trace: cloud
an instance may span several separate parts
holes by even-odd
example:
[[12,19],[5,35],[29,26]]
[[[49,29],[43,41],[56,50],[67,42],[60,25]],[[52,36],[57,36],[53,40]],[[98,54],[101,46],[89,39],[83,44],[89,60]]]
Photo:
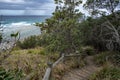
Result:
[[[10,13],[10,15],[51,15],[52,11],[53,12],[55,8],[54,0],[0,0],[0,14],[7,15]],[[18,13],[19,12],[21,13]]]
[[0,10],[0,15],[20,15],[24,13],[24,10]]
[[22,14],[27,15],[25,14],[34,15],[46,15],[45,12],[45,10],[24,10],[24,13]]
[[16,3],[20,4],[21,3],[25,3],[25,1],[23,0],[0,0],[0,2],[7,3]]
[[[55,6],[54,1],[54,0],[0,0],[0,16],[1,14],[4,15],[52,15],[53,11],[54,12],[56,4]],[[82,5],[77,8],[79,8],[81,12],[86,13],[87,13],[83,8],[82,6],[83,4]],[[83,0],[83,2],[84,4],[86,0]]]
[[0,10],[0,15],[51,15],[52,11],[50,10]]

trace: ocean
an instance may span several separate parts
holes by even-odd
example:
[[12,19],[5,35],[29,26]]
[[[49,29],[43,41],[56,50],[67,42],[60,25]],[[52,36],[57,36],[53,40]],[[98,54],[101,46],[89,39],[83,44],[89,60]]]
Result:
[[35,22],[39,22],[40,23],[46,21],[44,20],[48,18],[51,16],[1,16],[0,18],[1,26],[3,31],[2,32],[4,39],[11,38],[10,35],[12,33],[14,33],[19,32],[20,34],[20,39],[23,39],[30,36],[35,35],[40,35],[41,33],[41,29],[33,24],[37,23]]

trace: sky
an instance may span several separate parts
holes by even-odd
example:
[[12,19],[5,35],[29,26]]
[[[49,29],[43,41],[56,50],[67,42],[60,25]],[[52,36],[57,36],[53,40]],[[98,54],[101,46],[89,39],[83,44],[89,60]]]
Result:
[[[53,11],[54,13],[55,7],[54,0],[0,0],[0,15],[52,15]],[[80,7],[81,12],[86,13],[82,7],[80,5],[79,9]],[[85,1],[87,0],[82,0]]]
[[0,0],[0,15],[51,15],[52,12],[54,12],[55,8],[54,0]]

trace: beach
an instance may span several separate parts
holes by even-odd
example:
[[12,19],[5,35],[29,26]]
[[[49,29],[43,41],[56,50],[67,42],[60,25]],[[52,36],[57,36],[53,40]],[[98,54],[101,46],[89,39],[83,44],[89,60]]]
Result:
[[2,22],[0,27],[2,27],[1,30],[2,35],[3,39],[0,45],[0,49],[2,50],[6,49],[5,50],[10,48],[10,46],[12,46],[14,42],[14,38],[11,37],[11,34],[19,32],[20,39],[21,41],[28,37],[36,35],[36,36],[41,34],[41,30],[40,27],[36,26],[35,25],[36,22],[40,22],[38,23],[44,22],[47,17],[48,19],[48,16],[2,16],[1,20],[0,18],[1,22]]

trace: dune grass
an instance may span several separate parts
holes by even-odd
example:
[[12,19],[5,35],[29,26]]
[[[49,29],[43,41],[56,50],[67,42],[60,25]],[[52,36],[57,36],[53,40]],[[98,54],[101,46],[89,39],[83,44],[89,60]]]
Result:
[[47,66],[47,56],[46,54],[48,53],[45,53],[44,49],[39,47],[39,48],[30,49],[26,49],[22,50],[20,49],[14,50],[12,51],[10,56],[6,59],[4,61],[0,67],[2,67],[7,70],[17,70],[15,69],[20,70],[22,70],[24,77],[25,78],[33,73],[33,74],[31,77],[30,75],[31,79],[37,80],[35,79],[40,80],[41,80],[44,74],[45,70]]
[[[59,54],[57,52],[55,53],[48,53],[44,48],[40,47],[38,47],[30,49],[21,49],[17,47],[15,47],[11,53],[11,54],[8,58],[3,61],[2,65],[0,65],[1,68],[2,66],[5,70],[9,71],[7,70],[13,70],[11,71],[18,70],[22,71],[22,75],[21,79],[24,79],[29,78],[29,80],[42,80],[43,77],[45,73],[47,66],[47,62],[49,61],[53,63],[59,58]],[[52,76],[55,80],[60,80],[62,76],[63,76],[65,72],[73,68],[77,68],[79,66],[84,65],[84,61],[83,64],[76,64],[77,60],[76,62],[77,59],[73,58],[69,58],[64,61],[66,62],[63,62],[58,65],[53,69]]]

